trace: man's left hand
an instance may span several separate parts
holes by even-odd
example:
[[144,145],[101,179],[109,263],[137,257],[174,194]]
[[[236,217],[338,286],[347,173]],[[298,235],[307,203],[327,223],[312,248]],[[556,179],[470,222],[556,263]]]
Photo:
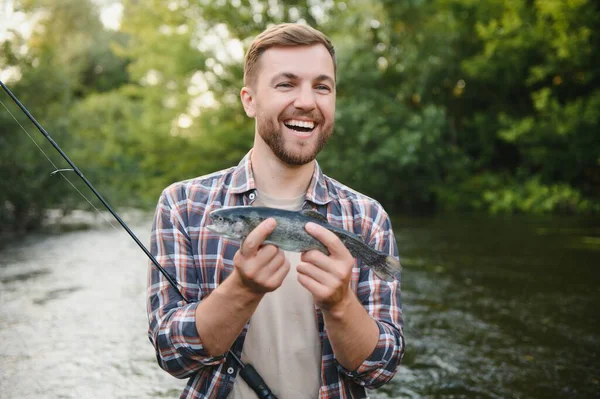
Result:
[[350,289],[349,284],[355,260],[346,247],[335,234],[321,226],[314,223],[307,223],[305,227],[307,232],[326,246],[331,255],[327,255],[317,250],[311,250],[302,254],[301,261],[297,266],[298,280],[313,296],[314,302],[323,310],[323,319],[327,329],[327,335],[331,343],[335,357],[339,364],[348,370],[354,370],[360,366],[376,347],[379,339],[379,328],[375,321],[361,304],[356,296]]
[[313,295],[314,301],[321,309],[330,312],[343,311],[344,307],[348,305],[350,294],[349,284],[354,264],[354,259],[346,247],[336,235],[320,225],[308,222],[305,227],[307,232],[327,247],[330,255],[326,255],[318,250],[313,250],[302,253],[301,262],[297,265],[298,281]]

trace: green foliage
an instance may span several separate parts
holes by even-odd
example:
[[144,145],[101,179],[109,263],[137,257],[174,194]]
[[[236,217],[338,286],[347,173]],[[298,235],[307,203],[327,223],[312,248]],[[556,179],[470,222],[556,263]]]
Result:
[[[426,1],[361,0],[331,1],[308,0],[160,2],[123,1],[123,19],[118,32],[103,27],[97,6],[90,0],[25,0],[15,3],[36,22],[29,38],[14,32],[0,45],[0,66],[18,72],[7,83],[113,205],[153,206],[160,191],[168,184],[234,165],[253,144],[253,121],[245,116],[238,97],[242,82],[242,55],[255,35],[272,23],[305,22],[329,34],[336,46],[338,69],[336,130],[319,160],[327,174],[377,199],[394,212],[430,209],[505,212],[600,212],[600,192],[600,58],[600,11],[593,0],[548,1],[504,0],[438,0]],[[41,221],[45,209],[81,207],[81,200],[60,176],[50,176],[52,167],[4,108],[0,109],[0,224],[28,229]],[[67,167],[14,106],[8,107],[59,167]]]
[[556,212],[580,213],[593,211],[597,212],[600,210],[597,205],[583,198],[580,192],[565,184],[557,184],[547,185],[541,184],[538,178],[533,178],[526,181],[525,184],[512,185],[507,185],[497,190],[485,190],[483,193],[483,200],[489,210],[494,213],[503,212],[541,213]]
[[[3,42],[0,63],[3,69],[10,70],[18,77],[5,82],[57,142],[65,144],[65,150],[69,153],[69,126],[72,122],[70,111],[81,97],[98,91],[110,90],[124,81],[124,62],[113,55],[108,48],[112,35],[104,31],[99,21],[97,11],[89,1],[58,1],[20,2],[21,10],[39,16],[28,40],[15,31]],[[4,228],[23,233],[40,225],[48,208],[68,210],[79,205],[82,200],[60,174],[51,175],[55,168],[69,167],[5,94],[1,99],[4,105],[0,110],[0,169],[2,177],[0,181],[0,229]],[[50,161],[37,149],[33,141],[46,153]],[[67,175],[73,182],[74,174]],[[10,114],[17,118],[17,123]]]
[[[525,183],[532,174],[545,184],[568,184],[585,195],[597,199],[600,195],[600,165],[597,160],[600,149],[600,137],[597,133],[600,120],[598,83],[600,82],[598,49],[600,42],[600,11],[593,1],[579,1],[490,2],[495,13],[480,15],[474,33],[482,44],[482,49],[463,60],[462,65],[475,96],[487,87],[494,88],[494,97],[478,98],[485,107],[475,112],[474,117],[493,127],[497,144],[494,165],[514,173],[518,167]],[[512,158],[504,153],[498,153],[501,149],[512,152]],[[477,9],[485,11],[485,6],[477,5]]]
[[525,179],[512,177],[506,174],[485,172],[462,181],[453,187],[439,187],[438,197],[446,199],[439,207],[449,211],[488,211],[492,213],[594,213],[600,212],[599,203],[586,198],[581,192],[566,184],[543,184],[538,176]]
[[[389,21],[383,27],[397,27],[382,36],[388,54],[394,54],[394,48],[403,49],[402,54],[416,57],[408,63],[421,70],[410,70],[408,85],[417,96],[421,107],[432,103],[445,108],[448,129],[441,144],[452,145],[458,156],[444,166],[444,181],[431,187],[438,207],[450,209],[480,209],[529,212],[570,211],[586,212],[598,209],[594,206],[574,205],[588,202],[597,204],[600,197],[600,147],[598,93],[598,49],[600,45],[600,9],[591,1],[491,1],[441,0],[427,3],[384,1]],[[491,195],[482,182],[499,181]],[[516,201],[504,201],[507,206],[498,206],[501,198],[510,198]],[[421,51],[405,51],[416,43]],[[562,206],[568,196],[572,196],[572,204]],[[529,200],[539,195],[549,201]],[[522,200],[528,204],[521,206],[514,205]],[[399,60],[395,60],[389,65],[398,65]]]

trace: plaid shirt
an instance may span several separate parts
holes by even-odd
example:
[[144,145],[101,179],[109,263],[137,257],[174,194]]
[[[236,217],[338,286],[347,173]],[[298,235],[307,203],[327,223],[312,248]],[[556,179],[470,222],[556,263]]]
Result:
[[[190,378],[180,398],[226,398],[230,393],[239,368],[230,355],[211,357],[203,346],[195,325],[195,310],[199,302],[213,291],[233,270],[233,258],[240,244],[209,232],[206,228],[211,211],[222,207],[251,205],[257,195],[248,153],[238,166],[205,176],[173,184],[164,190],[157,206],[151,238],[151,251],[158,261],[178,283],[181,291],[191,303],[185,303],[157,269],[151,265],[149,273],[148,296],[149,338],[155,348],[158,362],[162,368],[177,378]],[[325,330],[321,311],[315,307],[322,348],[321,383],[318,397],[324,399],[365,397],[365,388],[377,388],[393,377],[404,352],[403,324],[400,297],[400,281],[386,282],[376,277],[369,268],[356,261],[351,278],[351,287],[364,307],[379,326],[379,342],[370,356],[356,370],[346,370],[337,362]],[[398,257],[397,249],[389,218],[379,203],[322,174],[317,163],[306,196],[304,209],[315,209],[327,217],[329,223],[362,236],[371,247]],[[248,323],[231,348],[240,358]]]

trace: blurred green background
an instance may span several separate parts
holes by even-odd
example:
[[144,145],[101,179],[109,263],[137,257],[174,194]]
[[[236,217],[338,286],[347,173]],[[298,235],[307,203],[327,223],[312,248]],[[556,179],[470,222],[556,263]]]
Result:
[[[590,0],[345,0],[266,1],[224,0],[166,1],[4,0],[0,25],[0,76],[113,206],[152,209],[160,192],[167,184],[235,165],[252,144],[253,121],[244,115],[238,94],[242,84],[243,55],[255,35],[272,23],[303,21],[323,31],[335,42],[338,58],[338,98],[335,135],[319,158],[325,173],[379,200],[393,214],[469,211],[496,213],[539,213],[600,214],[600,3]],[[67,166],[4,92],[0,92],[0,126],[0,229],[25,232],[40,226],[47,209],[70,210],[87,206],[75,190],[71,189],[38,150],[10,114],[14,115],[60,169]],[[79,187],[75,174],[68,177]]]

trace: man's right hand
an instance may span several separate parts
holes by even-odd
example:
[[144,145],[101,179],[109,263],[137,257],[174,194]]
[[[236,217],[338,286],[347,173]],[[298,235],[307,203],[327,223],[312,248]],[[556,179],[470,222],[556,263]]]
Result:
[[269,218],[254,228],[242,243],[240,248],[233,258],[235,270],[232,276],[236,275],[239,279],[241,287],[252,293],[261,295],[275,290],[281,285],[290,268],[289,261],[285,258],[284,251],[273,245],[263,245],[265,240],[269,236],[276,226],[276,222],[273,218]]
[[196,327],[204,347],[211,356],[222,355],[229,349],[252,315],[265,294],[278,288],[282,283],[290,268],[290,264],[286,259],[283,251],[272,245],[263,245],[265,240],[275,227],[275,220],[270,218],[258,225],[247,237],[234,257],[234,271],[209,295],[197,305],[195,316],[196,320]]

